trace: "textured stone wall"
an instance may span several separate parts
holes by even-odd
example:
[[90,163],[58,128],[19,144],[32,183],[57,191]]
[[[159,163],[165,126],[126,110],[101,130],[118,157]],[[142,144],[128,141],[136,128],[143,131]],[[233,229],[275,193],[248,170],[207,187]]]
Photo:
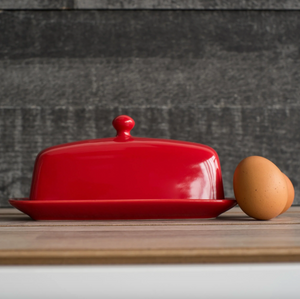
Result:
[[131,134],[138,136],[168,138],[203,143],[213,147],[218,152],[221,163],[226,196],[233,196],[232,185],[233,172],[240,160],[250,155],[261,155],[273,161],[291,178],[296,190],[295,204],[300,204],[300,177],[299,168],[300,132],[300,6],[298,1],[99,1],[86,0],[70,1],[0,1],[0,91],[0,207],[7,207],[7,198],[28,196],[35,157],[39,151],[48,146],[78,140],[114,136],[111,120],[119,114],[129,114],[137,123]]

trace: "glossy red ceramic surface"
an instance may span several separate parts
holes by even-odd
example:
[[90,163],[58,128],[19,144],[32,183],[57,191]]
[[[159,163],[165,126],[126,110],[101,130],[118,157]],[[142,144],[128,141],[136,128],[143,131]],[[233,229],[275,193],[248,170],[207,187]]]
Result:
[[[24,206],[19,201],[11,200],[11,204],[20,209],[26,205],[31,208],[36,203],[36,209],[41,209],[52,201],[51,207],[56,204],[61,207],[68,206],[66,213],[81,208],[84,202],[90,206],[96,205],[100,210],[109,207],[122,208],[122,215],[130,215],[131,219],[166,217],[167,218],[174,218],[172,213],[156,213],[148,212],[142,216],[135,207],[154,204],[153,209],[163,209],[165,203],[169,210],[171,201],[181,200],[187,204],[181,204],[185,206],[191,203],[197,204],[195,200],[209,200],[224,199],[223,185],[220,165],[218,155],[212,148],[200,144],[180,141],[132,137],[130,131],[134,125],[134,121],[128,116],[122,115],[114,119],[113,124],[117,132],[117,136],[113,138],[98,139],[76,142],[47,148],[39,154],[36,160],[29,200],[24,200]],[[190,210],[190,216],[179,217],[180,215],[176,212],[176,218],[192,218],[196,215]],[[111,217],[106,218],[104,213],[97,211],[102,215],[100,219],[116,219]],[[119,217],[124,220],[127,216]],[[51,218],[56,219],[54,213]],[[89,213],[88,219],[93,214]],[[73,218],[68,216],[67,220]],[[195,214],[199,215],[199,211]]]
[[236,205],[236,201],[228,199],[222,200],[208,200],[158,199],[132,200],[128,199],[122,200],[84,200],[40,201],[25,200],[10,200],[10,203],[18,209],[27,214],[34,220],[107,220],[130,219],[177,219],[200,218],[214,218]]

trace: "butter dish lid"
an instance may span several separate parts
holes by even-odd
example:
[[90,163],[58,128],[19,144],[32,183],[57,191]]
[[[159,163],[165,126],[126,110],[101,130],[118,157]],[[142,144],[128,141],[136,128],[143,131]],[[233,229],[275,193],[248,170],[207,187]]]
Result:
[[132,137],[130,133],[135,124],[134,120],[128,116],[122,115],[113,119],[113,125],[117,132],[116,137],[83,141],[56,146],[46,149],[39,154],[36,161],[30,197],[31,200],[50,200],[119,199],[219,199],[224,198],[223,186],[219,159],[216,152],[210,147],[195,143],[162,139]]

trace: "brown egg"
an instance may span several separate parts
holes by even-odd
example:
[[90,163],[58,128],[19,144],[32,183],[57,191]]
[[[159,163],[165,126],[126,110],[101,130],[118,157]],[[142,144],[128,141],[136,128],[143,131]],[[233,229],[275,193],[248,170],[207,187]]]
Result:
[[288,198],[285,206],[282,212],[281,213],[281,214],[287,211],[291,206],[294,200],[295,193],[293,185],[289,178],[283,173],[284,177],[285,177],[287,186],[288,194]]
[[259,156],[250,156],[241,161],[236,168],[233,179],[234,194],[239,205],[244,212],[251,217],[261,220],[269,220],[279,215],[284,209],[287,203],[288,193],[286,180],[284,176],[277,166],[267,159]]

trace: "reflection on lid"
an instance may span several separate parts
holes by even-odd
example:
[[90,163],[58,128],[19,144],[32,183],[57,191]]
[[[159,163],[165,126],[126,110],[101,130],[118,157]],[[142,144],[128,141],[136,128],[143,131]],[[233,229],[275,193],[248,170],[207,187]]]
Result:
[[214,199],[218,198],[217,191],[217,182],[222,183],[220,175],[220,169],[216,158],[217,157],[213,156],[208,159],[196,165],[191,166],[191,174],[181,183],[177,185],[177,187],[185,198],[192,199]]
[[201,191],[203,193],[201,193],[199,198],[207,199],[212,198],[217,198],[216,196],[217,190],[216,181],[218,180],[217,175],[218,164],[214,155],[211,158],[201,163],[200,162],[200,167],[204,177],[205,176],[209,179],[205,180],[202,180],[203,185]]

